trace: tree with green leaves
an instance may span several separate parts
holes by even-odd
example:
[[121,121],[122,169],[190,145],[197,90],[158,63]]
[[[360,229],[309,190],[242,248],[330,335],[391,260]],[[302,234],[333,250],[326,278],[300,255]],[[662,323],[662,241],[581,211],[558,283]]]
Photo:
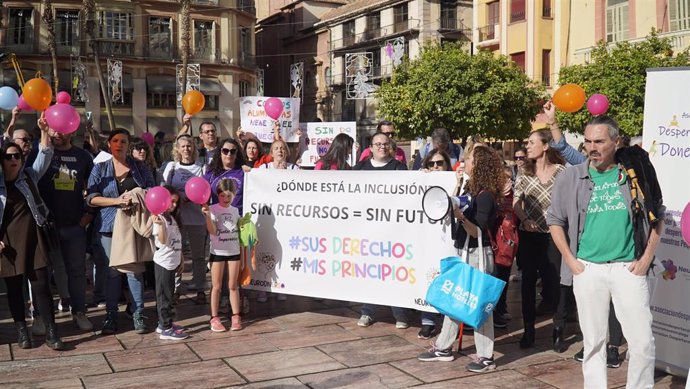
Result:
[[[646,77],[646,69],[651,68],[690,66],[690,58],[687,49],[674,55],[670,39],[659,37],[656,31],[652,30],[651,34],[645,40],[638,43],[620,42],[611,46],[602,41],[592,50],[590,63],[580,65],[573,65],[561,68],[559,76],[559,84],[576,83],[585,90],[587,97],[597,93],[607,95],[609,102],[609,108],[607,114],[617,120],[622,132],[630,136],[638,135],[642,132]],[[557,112],[557,116],[560,127],[575,132],[582,133],[591,115],[585,107],[576,113]]]
[[442,127],[448,129],[454,139],[476,134],[499,139],[521,139],[527,136],[531,128],[530,122],[540,110],[545,94],[544,88],[530,80],[523,71],[505,56],[497,56],[485,50],[471,56],[460,45],[451,43],[442,45],[430,44],[423,48],[419,57],[411,61],[406,61],[395,69],[390,81],[384,82],[377,92],[379,116],[395,123],[402,137],[410,138],[421,135],[429,135],[434,128]]

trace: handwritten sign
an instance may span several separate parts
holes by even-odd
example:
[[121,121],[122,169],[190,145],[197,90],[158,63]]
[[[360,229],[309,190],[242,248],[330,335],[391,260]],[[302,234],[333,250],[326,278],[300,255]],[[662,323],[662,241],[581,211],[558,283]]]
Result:
[[[347,134],[356,141],[357,137],[356,122],[310,122],[306,123],[300,123],[299,128],[306,133],[309,141],[307,150],[302,155],[301,159],[302,161],[301,166],[312,167],[328,150],[333,140],[338,134],[343,133]],[[353,150],[351,158],[350,165],[353,166],[356,152],[353,145]]]
[[[240,116],[242,129],[246,132],[251,132],[256,135],[259,140],[270,144],[273,140],[273,125],[275,121],[267,115],[263,107],[263,103],[269,97],[259,96],[249,96],[240,98]],[[280,127],[281,136],[288,142],[297,142],[299,138],[296,134],[299,125],[300,103],[300,98],[279,98],[283,104],[283,111],[278,120]]]

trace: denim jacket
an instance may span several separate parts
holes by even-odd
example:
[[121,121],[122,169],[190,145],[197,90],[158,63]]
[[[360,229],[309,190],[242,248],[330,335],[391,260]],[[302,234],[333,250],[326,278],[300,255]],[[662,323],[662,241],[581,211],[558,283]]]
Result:
[[582,163],[586,160],[585,156],[567,143],[563,135],[558,143],[551,141],[549,145],[561,154],[566,161],[570,164],[574,166]]
[[[42,200],[36,201],[29,186],[28,179],[32,180],[35,185],[46,172],[50,165],[54,151],[52,146],[45,147],[40,145],[36,158],[31,167],[25,167],[20,171],[15,184],[17,188],[26,198],[34,219],[39,226],[44,225],[48,217],[48,209],[44,206],[39,208],[38,203],[42,204]],[[7,201],[7,189],[2,169],[0,169],[0,225],[2,225],[4,213],[4,209]]]
[[[120,195],[118,191],[113,162],[112,160],[108,160],[95,165],[91,172],[88,182],[86,203],[90,205],[92,199],[99,196],[110,198],[116,198]],[[155,185],[152,173],[144,164],[137,161],[128,156],[126,160],[128,166],[137,185],[142,188],[149,188]],[[114,222],[118,207],[113,206],[101,207],[95,221],[99,232],[104,233],[112,233]]]

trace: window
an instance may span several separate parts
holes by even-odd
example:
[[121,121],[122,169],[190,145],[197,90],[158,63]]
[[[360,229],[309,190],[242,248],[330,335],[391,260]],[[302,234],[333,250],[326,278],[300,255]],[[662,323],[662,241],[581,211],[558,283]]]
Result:
[[552,17],[551,10],[551,0],[543,0],[542,12],[542,16],[546,18],[548,18]]
[[250,91],[251,85],[249,81],[241,80],[239,82],[239,96],[241,97],[250,96]]
[[248,66],[254,66],[254,59],[252,49],[252,45],[251,34],[249,28],[243,27],[240,30],[240,41],[239,45],[240,49],[240,53],[241,65]]
[[215,33],[214,24],[212,21],[194,20],[194,46],[193,57],[197,59],[212,60],[214,56],[214,39]]
[[374,77],[379,77],[382,75],[381,64],[381,48],[377,48],[372,50],[372,73]]
[[72,48],[79,46],[79,11],[63,10],[57,10],[55,16],[55,23],[56,45],[59,51],[62,49],[70,53]]
[[525,0],[511,0],[511,17],[510,19],[511,23],[525,20]]
[[381,17],[379,12],[372,14],[367,16],[366,21],[367,21],[366,32],[366,39],[372,39],[377,38],[381,36],[380,31],[380,27]]
[[99,37],[102,38],[116,40],[133,40],[134,38],[132,18],[132,15],[128,13],[105,11],[99,11]]
[[669,10],[669,18],[670,30],[673,31],[685,30],[690,29],[690,0],[668,0]]
[[511,55],[511,59],[524,73],[525,69],[525,54],[524,52],[520,52]]
[[542,50],[542,83],[547,87],[551,85],[550,82],[550,56],[551,50]]
[[396,33],[408,30],[409,29],[408,24],[408,16],[409,18],[408,9],[408,3],[404,3],[394,7],[394,32]]
[[176,95],[173,93],[147,93],[147,108],[176,108]]
[[9,9],[9,22],[7,34],[7,45],[31,45],[33,42],[33,26],[32,19],[33,9],[29,8],[24,9],[14,8]]
[[342,105],[342,111],[341,113],[342,121],[356,121],[355,104],[356,100],[351,100],[347,99],[346,91],[342,91],[341,97]]
[[487,3],[488,9],[488,25],[492,26],[500,23],[500,1],[495,1],[488,4]]
[[343,23],[343,46],[350,46],[354,44],[355,42],[355,22],[354,20],[350,20],[350,21]]
[[149,17],[148,30],[149,35],[148,38],[148,53],[150,57],[159,58],[172,58],[172,42],[171,19],[168,17]]
[[457,4],[455,0],[441,0],[441,28],[446,29],[450,29],[454,30],[457,29]]
[[628,9],[628,0],[607,0],[606,17],[606,42],[616,42],[628,39],[629,24]]

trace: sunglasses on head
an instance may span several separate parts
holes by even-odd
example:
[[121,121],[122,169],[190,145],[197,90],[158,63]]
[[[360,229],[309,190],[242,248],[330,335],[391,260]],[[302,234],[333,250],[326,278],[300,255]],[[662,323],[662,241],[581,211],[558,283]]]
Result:
[[4,154],[4,160],[9,161],[10,161],[13,159],[18,161],[21,160],[22,156],[21,153],[8,153]]
[[527,158],[524,156],[516,156],[515,155],[514,160],[518,161],[519,160],[524,160]]
[[443,167],[445,163],[446,162],[442,160],[439,160],[435,161],[428,161],[426,165],[428,167],[426,168],[431,168],[435,166],[438,167]]
[[235,148],[230,149],[228,148],[222,148],[221,151],[223,155],[236,155],[237,151],[237,149]]

